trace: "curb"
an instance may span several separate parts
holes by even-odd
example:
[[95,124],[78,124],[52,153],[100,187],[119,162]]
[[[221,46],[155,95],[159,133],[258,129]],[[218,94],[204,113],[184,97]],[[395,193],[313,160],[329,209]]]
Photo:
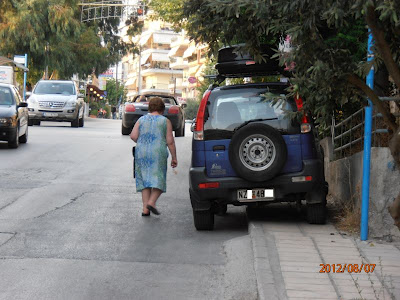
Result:
[[254,269],[256,276],[256,281],[258,296],[258,300],[277,299],[287,299],[285,288],[282,289],[282,285],[275,281],[281,277],[281,274],[273,274],[276,273],[271,265],[272,253],[270,244],[267,240],[265,233],[262,226],[259,222],[250,221],[248,226],[249,234],[251,239],[254,259]]

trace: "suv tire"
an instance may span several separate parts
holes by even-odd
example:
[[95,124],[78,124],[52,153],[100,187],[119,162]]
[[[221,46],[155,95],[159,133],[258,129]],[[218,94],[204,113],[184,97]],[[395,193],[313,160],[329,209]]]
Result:
[[307,220],[309,224],[325,224],[326,220],[326,205],[325,203],[322,203],[318,204],[307,204]]
[[122,125],[121,129],[122,135],[129,135],[131,133],[131,129],[126,127]]
[[83,115],[81,119],[79,119],[79,127],[84,127],[84,117]]
[[71,127],[78,128],[79,126],[79,112],[75,120],[71,121]]
[[212,210],[208,209],[209,210],[203,210],[199,211],[193,210],[194,224],[196,229],[200,231],[203,230],[213,230],[214,224],[214,214]]
[[233,136],[229,148],[229,158],[233,168],[239,176],[250,181],[260,182],[268,180],[272,178],[281,171],[287,159],[287,151],[286,144],[280,133],[275,129],[268,125],[259,123],[251,123],[239,129]]

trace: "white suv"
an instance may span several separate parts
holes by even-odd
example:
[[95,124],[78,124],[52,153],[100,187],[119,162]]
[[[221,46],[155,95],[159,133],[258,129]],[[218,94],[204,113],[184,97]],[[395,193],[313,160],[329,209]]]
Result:
[[84,127],[84,104],[83,95],[78,93],[74,82],[69,80],[40,80],[36,85],[32,93],[28,93],[30,96],[28,100],[29,120],[29,125],[40,125],[40,121],[48,121],[71,122],[71,127]]

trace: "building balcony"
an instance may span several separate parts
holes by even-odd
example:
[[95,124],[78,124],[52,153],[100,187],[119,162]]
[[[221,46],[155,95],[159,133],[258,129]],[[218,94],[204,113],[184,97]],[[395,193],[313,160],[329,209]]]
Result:
[[151,67],[147,69],[142,69],[141,75],[144,76],[154,75],[158,74],[162,74],[177,75],[182,76],[183,71],[181,70],[164,69],[152,67]]
[[182,57],[171,57],[170,67],[173,69],[186,69],[184,68],[188,67],[188,61],[183,59]]
[[171,44],[171,48],[177,47],[180,46],[188,46],[190,42],[190,40],[186,37],[182,35],[180,35],[173,38],[172,37]]

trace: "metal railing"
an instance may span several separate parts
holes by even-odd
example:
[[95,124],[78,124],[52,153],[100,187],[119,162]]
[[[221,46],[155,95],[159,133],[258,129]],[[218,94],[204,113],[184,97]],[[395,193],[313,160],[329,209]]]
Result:
[[[360,151],[362,151],[362,145],[364,138],[364,130],[365,118],[364,113],[366,109],[362,108],[347,118],[337,124],[335,123],[335,119],[332,118],[331,134],[332,138],[333,151],[335,159],[339,159]],[[372,138],[372,147],[379,147],[386,146],[386,140],[381,137],[389,132],[383,121],[381,113],[376,112],[374,107],[373,119]],[[380,101],[400,101],[400,97],[380,97]],[[396,113],[394,117],[398,118],[400,117],[400,113]]]

